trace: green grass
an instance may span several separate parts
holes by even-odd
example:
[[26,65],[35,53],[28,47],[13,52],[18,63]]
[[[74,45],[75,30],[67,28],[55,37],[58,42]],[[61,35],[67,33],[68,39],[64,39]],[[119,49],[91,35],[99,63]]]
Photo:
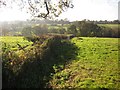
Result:
[[102,26],[107,27],[114,29],[114,28],[118,28],[118,27],[120,24],[98,24],[98,26]]
[[53,88],[90,88],[118,88],[118,85],[119,81],[118,76],[120,73],[118,69],[118,39],[112,38],[87,38],[83,37],[85,38],[75,38],[70,41],[76,44],[75,45],[79,48],[78,51],[76,59],[72,61],[68,64],[67,64],[63,70],[54,74],[50,83]]
[[54,29],[52,28],[57,29],[58,29],[62,28],[67,29],[67,27],[70,25],[62,25],[64,26],[57,24],[59,25],[54,26],[48,25],[48,29]]
[[[58,57],[57,61],[62,62],[63,59],[69,60],[66,64],[65,66],[61,64],[59,66],[53,65],[53,69],[55,70],[55,73],[51,73],[51,80],[48,82],[51,87],[53,88],[116,88],[120,89],[118,86],[118,85],[120,81],[118,77],[120,73],[120,72],[118,69],[118,50],[119,52],[118,46],[120,47],[120,45],[118,45],[118,40],[117,38],[97,38],[81,37],[72,38],[70,42],[74,43],[75,46],[77,46],[78,50],[77,50],[73,48],[72,49],[67,46],[67,44],[63,50],[60,49],[56,51],[58,52],[53,52],[59,54],[59,53],[62,55],[60,59],[60,57]],[[0,41],[3,43],[5,43],[11,47],[9,48],[13,50],[16,48],[18,49],[17,43],[18,43],[22,46],[30,45],[33,43],[23,39],[23,37],[0,37]],[[75,58],[72,58],[72,55],[75,55]],[[47,67],[48,64],[43,67]],[[66,57],[64,56],[68,56],[70,57]],[[47,62],[50,63],[52,62]],[[44,70],[47,71],[49,70]],[[36,78],[38,77],[33,77]],[[60,47],[62,48],[62,46]],[[112,90],[114,89],[110,89]],[[77,51],[74,51],[75,50]],[[64,51],[64,54],[63,52]],[[60,53],[61,52],[63,53]],[[31,78],[30,79],[31,81]]]
[[2,36],[4,37],[0,37],[0,41],[2,44],[2,48],[6,43],[6,46],[10,48],[12,50],[17,50],[18,48],[18,47],[17,43],[21,45],[23,47],[27,45],[31,45],[33,43],[31,42],[30,42],[24,39],[24,37],[10,36]]

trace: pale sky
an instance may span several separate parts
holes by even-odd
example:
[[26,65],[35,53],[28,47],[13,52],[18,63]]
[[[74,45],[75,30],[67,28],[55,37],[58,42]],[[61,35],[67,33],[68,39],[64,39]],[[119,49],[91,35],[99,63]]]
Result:
[[[80,20],[86,19],[93,20],[113,20],[118,19],[118,3],[120,0],[73,0],[74,8],[72,9],[68,9],[67,12],[62,13],[59,18],[62,19],[66,18],[71,21]],[[0,10],[0,21],[4,21],[19,20],[24,20],[30,17],[30,16],[28,13],[27,15],[25,11],[22,11],[22,12],[16,8],[12,9],[13,10],[9,9],[5,9],[7,10],[1,9]]]

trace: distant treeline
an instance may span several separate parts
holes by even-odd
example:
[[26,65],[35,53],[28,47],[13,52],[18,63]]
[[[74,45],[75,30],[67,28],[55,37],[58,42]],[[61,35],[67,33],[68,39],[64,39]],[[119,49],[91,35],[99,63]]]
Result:
[[93,37],[115,37],[115,38],[119,37],[118,33],[119,34],[118,32],[119,26],[118,24],[106,24],[108,23],[101,25],[103,24],[97,24],[93,22],[89,21],[78,21],[73,23],[72,23],[69,30],[73,30],[72,29],[73,26],[75,28],[76,26],[76,35],[78,36]]
[[[66,19],[56,20],[47,20],[49,19],[43,20],[39,20],[31,19],[33,20],[29,20],[26,22],[33,23],[46,24],[69,24],[74,22],[75,21],[71,22],[70,21]],[[96,20],[89,20],[85,19],[81,21],[92,22],[98,24],[120,24],[120,21],[118,20],[109,21],[107,20],[98,20],[100,21]]]
[[[50,23],[52,24],[40,24],[39,22],[41,21],[31,21],[33,22],[28,21],[29,23],[30,24],[24,23],[26,24],[21,23],[15,24],[7,24],[7,26],[3,27],[2,28],[2,35],[4,36],[8,35],[21,36],[32,36],[37,35],[37,36],[41,34],[51,33],[62,34],[74,34],[75,36],[88,37],[114,37],[116,38],[120,36],[119,34],[118,36],[118,30],[119,24],[117,23],[120,23],[119,20],[110,21],[104,20],[106,21],[92,21],[88,20],[78,21],[71,22],[62,20],[61,21],[53,21],[47,20],[43,22]],[[108,25],[111,24],[112,26],[106,27],[106,25]],[[113,27],[114,24],[115,27]],[[40,22],[42,23],[42,21]],[[56,22],[56,24],[54,23]],[[102,24],[104,25],[101,25]],[[7,27],[8,26],[10,27]]]
[[41,24],[36,26],[30,27],[25,27],[22,31],[22,35],[25,36],[33,36],[37,35],[38,36],[42,34],[52,33],[61,34],[72,34],[76,36],[87,37],[112,37],[117,38],[119,37],[118,32],[118,27],[110,28],[112,27],[101,26],[92,22],[84,21],[77,21],[70,24],[64,25],[53,25],[55,26],[49,25],[41,25]]

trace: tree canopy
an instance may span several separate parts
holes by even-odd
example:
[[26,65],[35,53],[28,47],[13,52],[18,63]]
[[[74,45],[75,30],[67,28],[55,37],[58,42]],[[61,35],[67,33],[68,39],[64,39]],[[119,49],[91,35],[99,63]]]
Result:
[[21,10],[26,9],[27,9],[27,13],[30,13],[32,16],[37,17],[47,18],[58,17],[61,13],[65,11],[69,8],[73,8],[74,7],[72,3],[72,0],[0,0],[0,8],[6,6],[4,7],[9,7],[14,8],[15,5],[19,7]]

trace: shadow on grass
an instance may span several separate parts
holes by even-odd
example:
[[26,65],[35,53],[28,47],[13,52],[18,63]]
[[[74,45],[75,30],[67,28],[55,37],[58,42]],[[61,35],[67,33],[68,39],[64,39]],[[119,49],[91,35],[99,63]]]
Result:
[[[72,43],[69,41],[57,39],[50,39],[41,47],[43,52],[42,51],[42,55],[38,53],[41,53],[39,52],[36,53],[38,54],[34,60],[30,60],[30,58],[23,64],[18,73],[15,74],[15,78],[14,82],[15,81],[14,85],[12,85],[12,87],[19,88],[53,88],[49,86],[49,80],[51,79],[52,75],[53,74],[57,71],[59,71],[63,69],[64,69],[64,65],[65,65],[72,60],[74,60],[76,58],[77,50],[78,50],[76,46]],[[37,47],[37,49],[41,49],[39,48]],[[42,56],[39,56],[40,55]]]

